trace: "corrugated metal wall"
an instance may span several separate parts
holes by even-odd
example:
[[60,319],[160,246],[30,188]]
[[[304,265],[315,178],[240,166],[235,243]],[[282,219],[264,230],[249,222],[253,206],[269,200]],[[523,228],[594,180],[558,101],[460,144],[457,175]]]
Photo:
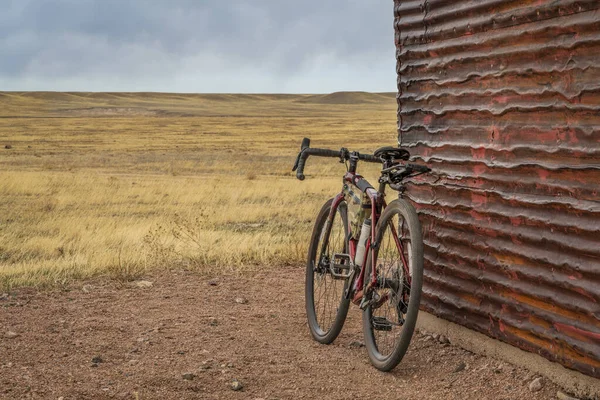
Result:
[[430,164],[436,175],[411,186],[408,193],[417,206],[425,231],[426,274],[423,309],[600,379],[600,1],[548,0],[395,0],[395,20],[398,65],[399,139],[418,158]]

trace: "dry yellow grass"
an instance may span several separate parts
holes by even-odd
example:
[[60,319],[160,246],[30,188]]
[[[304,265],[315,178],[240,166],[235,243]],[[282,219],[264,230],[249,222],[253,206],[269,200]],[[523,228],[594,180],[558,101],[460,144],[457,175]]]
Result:
[[[323,202],[338,191],[343,167],[332,159],[311,159],[307,168],[308,179],[300,184],[290,171],[302,138],[308,135],[316,147],[347,147],[367,151],[395,142],[395,101],[392,95],[352,93],[333,96],[287,95],[214,95],[67,93],[0,93],[0,240],[0,285],[5,289],[26,285],[41,286],[67,283],[74,279],[106,274],[122,279],[133,279],[149,268],[185,267],[212,272],[219,270],[238,271],[264,265],[303,263],[314,217]],[[362,173],[374,180],[377,167],[363,165]]]

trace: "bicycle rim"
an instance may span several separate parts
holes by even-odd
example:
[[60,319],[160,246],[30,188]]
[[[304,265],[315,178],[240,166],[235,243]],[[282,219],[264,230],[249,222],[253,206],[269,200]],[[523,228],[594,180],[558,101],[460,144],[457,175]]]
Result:
[[344,297],[347,280],[334,277],[331,273],[331,264],[336,253],[344,254],[346,250],[347,225],[345,215],[345,204],[341,204],[336,211],[330,229],[328,229],[327,218],[331,204],[328,202],[320,214],[313,234],[307,267],[306,286],[306,304],[309,327],[314,338],[321,343],[331,343],[339,333],[343,325],[348,310],[349,302]]
[[[403,357],[413,333],[419,305],[422,282],[422,242],[420,224],[412,206],[402,201],[394,201],[386,210],[382,216],[378,228],[378,239],[379,245],[376,256],[377,282],[371,294],[371,304],[364,312],[364,326],[368,352],[372,362],[377,368],[386,371],[395,367]],[[368,263],[369,278],[372,264]]]

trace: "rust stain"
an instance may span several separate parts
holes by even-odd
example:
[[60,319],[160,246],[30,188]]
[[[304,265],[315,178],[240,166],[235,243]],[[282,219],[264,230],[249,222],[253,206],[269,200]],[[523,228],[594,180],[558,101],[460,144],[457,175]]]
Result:
[[426,265],[423,309],[600,379],[600,60],[600,2],[596,0],[394,0],[398,82],[398,132],[400,144],[434,169],[435,175],[417,181],[406,191],[419,213],[424,228]]

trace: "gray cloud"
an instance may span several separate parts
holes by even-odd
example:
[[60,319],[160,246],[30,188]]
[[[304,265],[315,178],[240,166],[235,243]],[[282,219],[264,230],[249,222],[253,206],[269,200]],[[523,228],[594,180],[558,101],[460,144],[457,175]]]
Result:
[[4,0],[0,17],[0,90],[78,90],[224,92],[325,92],[339,90],[393,91],[395,87],[393,28],[393,4],[391,0],[164,0]]

